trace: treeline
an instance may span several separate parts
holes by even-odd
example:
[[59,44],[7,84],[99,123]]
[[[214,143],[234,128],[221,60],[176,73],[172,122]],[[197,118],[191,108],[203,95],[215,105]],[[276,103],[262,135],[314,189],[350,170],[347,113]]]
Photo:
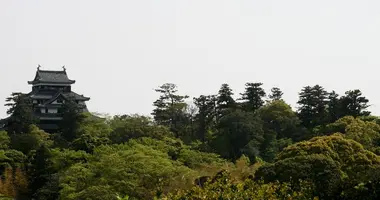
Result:
[[160,98],[154,102],[155,108],[152,113],[157,124],[167,126],[178,137],[187,142],[198,140],[202,142],[206,149],[217,153],[227,159],[234,161],[243,154],[254,160],[258,156],[270,162],[282,148],[294,142],[309,139],[320,134],[319,130],[345,116],[361,117],[371,115],[367,110],[369,100],[363,96],[360,90],[350,90],[340,97],[335,91],[327,92],[321,85],[307,86],[300,90],[298,104],[299,108],[295,111],[282,99],[283,92],[277,87],[272,88],[268,95],[262,87],[263,83],[246,83],[244,92],[240,94],[240,98],[234,99],[234,93],[227,83],[222,85],[217,94],[207,95],[202,95],[193,99],[193,105],[186,104],[187,95],[179,95],[175,84],[167,83],[155,90],[160,94]]
[[20,199],[40,199],[44,200],[63,199],[73,200],[86,199],[116,199],[274,199],[379,199],[380,167],[380,121],[378,117],[370,115],[368,99],[362,95],[361,90],[351,90],[340,96],[333,91],[329,92],[319,85],[305,87],[300,91],[297,110],[293,110],[282,98],[283,92],[278,88],[273,88],[267,93],[262,87],[262,83],[246,83],[244,92],[235,99],[233,90],[226,83],[214,94],[202,95],[193,99],[192,103],[186,103],[190,96],[179,93],[176,84],[166,83],[156,89],[159,97],[153,104],[152,117],[136,115],[121,115],[109,117],[101,117],[88,113],[82,113],[78,105],[71,101],[66,101],[59,113],[63,118],[56,133],[47,133],[37,127],[38,121],[33,115],[32,103],[24,93],[14,93],[7,99],[8,113],[10,117],[6,119],[5,131],[0,132],[0,194],[6,197]]

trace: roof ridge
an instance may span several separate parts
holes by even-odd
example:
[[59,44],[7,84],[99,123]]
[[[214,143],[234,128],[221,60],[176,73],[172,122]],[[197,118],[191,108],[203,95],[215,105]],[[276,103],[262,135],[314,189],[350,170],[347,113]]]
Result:
[[59,72],[64,73],[67,71],[61,70],[38,70],[38,72]]

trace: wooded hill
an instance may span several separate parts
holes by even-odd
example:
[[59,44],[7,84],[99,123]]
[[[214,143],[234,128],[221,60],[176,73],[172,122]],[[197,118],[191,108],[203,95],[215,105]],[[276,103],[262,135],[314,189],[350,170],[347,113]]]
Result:
[[222,84],[221,89],[214,94],[203,95],[193,99],[193,104],[184,103],[189,97],[178,92],[175,84],[166,83],[155,90],[161,95],[153,104],[152,117],[136,115],[122,115],[100,118],[88,113],[81,113],[74,103],[66,102],[61,113],[63,118],[58,132],[49,134],[38,128],[38,121],[32,116],[31,102],[22,94],[15,92],[7,101],[10,126],[0,133],[0,172],[2,176],[0,183],[0,192],[3,196],[18,199],[63,200],[175,199],[203,199],[208,200],[219,199],[378,199],[380,194],[380,119],[368,111],[369,100],[363,96],[360,90],[355,89],[339,95],[333,91],[329,92],[319,85],[303,87],[299,94],[298,108],[294,110],[283,100],[281,88],[274,88],[268,92],[262,88],[262,83],[246,83],[245,90],[238,99],[234,99],[233,91],[228,84]]

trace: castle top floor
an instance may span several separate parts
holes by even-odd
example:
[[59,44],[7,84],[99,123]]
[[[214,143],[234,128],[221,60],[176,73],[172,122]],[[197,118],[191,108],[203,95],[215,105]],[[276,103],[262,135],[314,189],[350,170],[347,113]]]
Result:
[[34,80],[30,81],[28,81],[28,84],[33,85],[33,87],[43,86],[44,87],[55,86],[64,87],[68,87],[75,83],[75,80],[70,80],[67,74],[64,66],[62,71],[42,70],[41,71],[40,66],[38,66],[36,74]]

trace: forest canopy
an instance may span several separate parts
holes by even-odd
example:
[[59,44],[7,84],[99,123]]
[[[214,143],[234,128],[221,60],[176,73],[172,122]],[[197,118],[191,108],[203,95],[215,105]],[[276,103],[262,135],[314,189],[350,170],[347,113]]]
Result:
[[225,83],[213,94],[205,94],[191,99],[172,83],[165,83],[156,89],[159,98],[152,103],[154,107],[150,116],[129,114],[104,117],[83,111],[70,101],[64,103],[61,114],[62,119],[56,132],[47,132],[39,127],[39,121],[33,114],[33,105],[25,94],[15,93],[6,99],[9,117],[2,121],[5,125],[0,133],[0,199],[78,200],[177,199],[311,199],[378,199],[380,194],[380,119],[369,112],[369,101],[359,89],[350,90],[341,95],[333,91],[328,91],[320,85],[306,86],[300,90],[296,110],[287,104],[279,87],[274,87],[269,91],[263,90],[263,83],[245,83],[244,91],[236,99],[233,89]]

